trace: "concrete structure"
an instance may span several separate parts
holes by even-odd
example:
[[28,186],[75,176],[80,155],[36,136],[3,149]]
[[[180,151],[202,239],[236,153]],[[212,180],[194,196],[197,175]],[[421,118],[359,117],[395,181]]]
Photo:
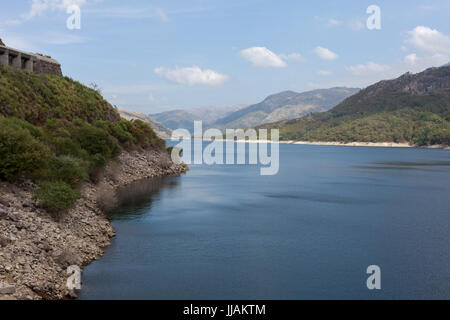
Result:
[[26,52],[19,50],[7,47],[0,39],[0,65],[4,65],[12,68],[16,70],[25,70],[36,73],[43,74],[51,74],[55,75],[62,76],[61,65],[54,59],[49,56],[45,56],[41,54],[37,54]]

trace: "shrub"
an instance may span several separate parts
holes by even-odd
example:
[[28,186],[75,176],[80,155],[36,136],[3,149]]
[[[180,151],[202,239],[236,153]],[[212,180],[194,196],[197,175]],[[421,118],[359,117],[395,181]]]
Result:
[[87,178],[87,168],[86,164],[83,160],[70,156],[60,156],[58,157],[54,157],[50,159],[49,168],[49,178],[54,181],[56,180],[60,180],[74,187]]
[[41,206],[50,213],[56,218],[60,218],[66,212],[75,205],[77,199],[79,195],[79,193],[71,188],[69,185],[63,182],[48,182],[42,184],[35,192],[34,199],[41,200]]
[[52,148],[57,156],[63,155],[67,155],[83,159],[87,159],[88,157],[88,153],[84,150],[83,150],[78,142],[78,141],[68,138],[57,137],[57,138],[50,139],[50,143],[52,147]]
[[160,139],[156,134],[149,124],[144,122],[140,120],[134,120],[130,123],[133,125],[129,128],[131,133],[135,138],[137,144],[141,147],[145,149],[150,148],[162,149],[165,145],[164,140]]
[[120,152],[120,148],[113,140],[106,130],[92,126],[88,124],[84,124],[83,126],[79,128],[76,134],[76,138],[82,148],[86,150],[90,155],[95,155],[99,154],[108,159]]
[[135,142],[136,140],[130,132],[132,128],[132,123],[128,121],[124,120],[122,120],[118,122],[111,125],[111,131],[113,136],[118,139],[119,142],[123,144],[129,142]]
[[0,120],[3,124],[12,128],[19,129],[24,129],[30,133],[34,138],[41,140],[43,139],[43,135],[42,130],[38,127],[34,126],[31,124],[23,120],[13,117],[9,118],[3,118]]
[[25,129],[15,121],[10,121],[10,119],[0,119],[0,153],[2,157],[0,164],[0,178],[10,181],[15,181],[19,175],[24,175],[30,178],[36,178],[40,177],[47,167],[48,160],[50,156],[50,150],[40,141],[32,136],[29,129]]
[[45,124],[44,129],[45,132],[48,137],[56,138],[59,137],[65,138],[69,138],[72,136],[71,131],[73,130],[74,126],[71,122],[66,120],[60,119],[56,119],[52,118],[54,119],[48,119]]

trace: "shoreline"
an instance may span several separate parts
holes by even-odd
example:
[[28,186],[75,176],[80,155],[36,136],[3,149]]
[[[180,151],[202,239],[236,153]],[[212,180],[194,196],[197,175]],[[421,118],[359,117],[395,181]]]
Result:
[[[291,140],[287,141],[278,141],[279,144],[302,145],[327,146],[355,147],[366,147],[389,148],[406,148],[429,149],[435,149],[450,150],[450,146],[444,145],[438,145],[422,146],[412,145],[408,143],[382,142],[350,142],[346,143],[342,142],[308,141],[300,141]],[[225,142],[229,142],[234,141],[238,143],[277,143],[270,140],[240,140],[222,139],[218,139],[215,141]],[[213,139],[195,138],[190,139],[199,141],[198,140],[210,142],[214,141]],[[177,141],[179,140],[174,140],[168,139],[171,141]]]
[[73,209],[69,210],[60,221],[56,221],[48,214],[37,206],[32,197],[36,185],[27,180],[16,184],[0,182],[0,287],[7,285],[12,291],[5,293],[0,291],[0,300],[56,300],[77,298],[76,292],[67,288],[67,267],[73,264],[83,268],[104,255],[103,249],[110,245],[110,241],[116,234],[104,211],[105,206],[115,206],[115,194],[118,189],[139,180],[165,176],[178,176],[190,170],[185,164],[173,164],[166,150],[148,150],[146,151],[122,152],[115,161],[110,161],[105,168],[98,183],[86,182],[80,188],[81,195]]

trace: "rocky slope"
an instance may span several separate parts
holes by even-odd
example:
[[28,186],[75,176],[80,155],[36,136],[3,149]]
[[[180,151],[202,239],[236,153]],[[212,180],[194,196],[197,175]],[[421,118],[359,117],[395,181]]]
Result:
[[384,142],[407,143],[421,146],[450,144],[450,66],[437,68],[431,68],[416,74],[407,73],[396,79],[381,81],[362,90],[328,111],[314,114],[291,120],[272,123],[261,127],[267,128],[279,128],[282,140],[310,141],[357,142]]
[[247,106],[245,105],[236,105],[238,106],[224,107],[204,107],[182,110],[175,110],[149,115],[154,119],[169,128],[175,130],[181,128],[186,129],[193,133],[193,125],[194,121],[201,120],[204,128],[213,127],[216,121],[233,113]]
[[299,93],[292,91],[287,91],[272,95],[268,97],[263,101],[232,113],[225,117],[216,121],[213,125],[219,128],[245,128],[252,127],[267,123],[278,121],[298,118],[309,113],[326,111],[330,109],[341,102],[346,98],[358,92],[360,89],[350,88],[332,88],[328,89],[322,89]]
[[54,220],[33,201],[32,196],[35,185],[27,180],[12,184],[0,181],[0,299],[62,299],[75,297],[75,293],[66,288],[67,275],[66,268],[70,265],[84,266],[103,255],[103,249],[114,235],[114,230],[101,209],[114,202],[114,191],[120,187],[141,179],[169,175],[179,175],[187,171],[187,165],[174,165],[166,151],[136,151],[134,152],[122,152],[117,161],[109,162],[98,184],[85,183],[80,191],[81,195],[75,207],[71,210],[59,221]]

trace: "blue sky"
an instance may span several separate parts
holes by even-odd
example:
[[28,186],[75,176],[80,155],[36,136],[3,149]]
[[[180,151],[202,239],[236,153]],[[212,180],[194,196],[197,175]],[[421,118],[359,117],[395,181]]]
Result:
[[[417,72],[431,66],[437,66],[450,62],[450,0],[351,1],[327,1],[210,0],[156,1],[132,0],[17,0],[8,2],[2,1],[0,13],[0,36],[7,45],[21,49],[49,54],[61,62],[64,74],[86,84],[94,82],[100,86],[106,99],[115,105],[146,113],[153,113],[172,109],[205,106],[226,106],[255,103],[269,95],[284,90],[304,91],[335,86],[364,87],[382,79],[397,77],[407,71]],[[69,30],[66,26],[66,7],[75,4],[81,8],[81,29]],[[381,30],[370,30],[366,27],[367,9],[372,4],[381,8]]]

